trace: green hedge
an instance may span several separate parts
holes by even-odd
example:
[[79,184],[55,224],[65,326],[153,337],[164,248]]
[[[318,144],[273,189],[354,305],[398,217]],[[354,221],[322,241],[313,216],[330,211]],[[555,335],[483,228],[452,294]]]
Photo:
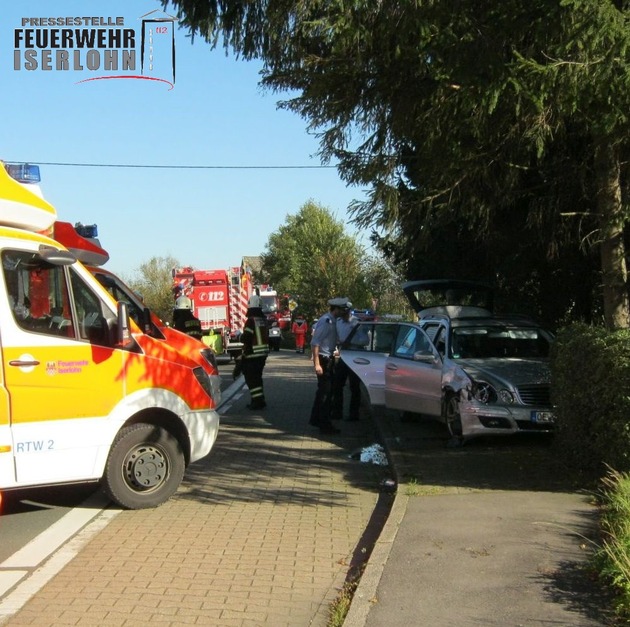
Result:
[[551,366],[552,374],[552,399],[556,408],[557,432],[555,439],[555,447],[560,458],[574,471],[603,476],[609,467],[621,472],[630,472],[630,329],[611,332],[599,327],[594,327],[583,324],[574,324],[561,330],[558,334],[552,352]]

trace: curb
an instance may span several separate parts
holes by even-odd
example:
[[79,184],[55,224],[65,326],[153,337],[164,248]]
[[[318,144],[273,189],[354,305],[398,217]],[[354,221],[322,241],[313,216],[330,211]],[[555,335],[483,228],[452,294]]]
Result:
[[362,627],[366,625],[369,613],[373,605],[378,603],[377,589],[390,554],[401,523],[405,515],[409,498],[408,494],[401,494],[400,475],[394,461],[394,456],[389,445],[391,438],[386,435],[382,422],[375,417],[372,406],[368,404],[368,414],[375,425],[382,444],[385,450],[396,481],[396,494],[385,524],[375,544],[353,596],[349,610],[343,623],[343,627]]
[[409,496],[397,494],[391,511],[372,552],[353,597],[347,616],[342,627],[364,627],[373,604],[378,603],[376,592],[400,525],[405,514]]
[[245,383],[244,378],[241,374],[228,388],[221,393],[221,400],[219,404],[216,408],[217,412],[229,403],[229,402],[244,385]]

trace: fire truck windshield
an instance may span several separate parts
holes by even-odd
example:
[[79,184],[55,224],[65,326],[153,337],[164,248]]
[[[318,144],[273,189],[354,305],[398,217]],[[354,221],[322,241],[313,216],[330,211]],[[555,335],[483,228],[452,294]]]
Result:
[[277,300],[275,296],[266,296],[262,295],[261,298],[261,306],[264,314],[277,312],[278,307],[277,306]]

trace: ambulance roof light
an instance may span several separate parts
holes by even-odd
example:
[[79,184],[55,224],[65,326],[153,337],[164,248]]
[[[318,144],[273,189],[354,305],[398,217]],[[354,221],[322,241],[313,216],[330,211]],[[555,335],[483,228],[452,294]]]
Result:
[[24,163],[4,163],[5,167],[9,175],[14,179],[21,183],[39,183],[41,180],[39,165]]
[[98,238],[98,230],[96,224],[88,225],[84,225],[78,221],[74,227],[77,233],[82,237],[89,239]]

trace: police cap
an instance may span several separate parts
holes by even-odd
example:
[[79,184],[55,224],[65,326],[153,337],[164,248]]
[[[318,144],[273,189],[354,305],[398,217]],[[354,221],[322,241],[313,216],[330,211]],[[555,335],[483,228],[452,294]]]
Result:
[[343,297],[339,297],[337,298],[333,298],[328,301],[329,306],[333,307],[337,307],[343,309],[348,309],[348,310],[352,309],[352,304],[347,298]]

